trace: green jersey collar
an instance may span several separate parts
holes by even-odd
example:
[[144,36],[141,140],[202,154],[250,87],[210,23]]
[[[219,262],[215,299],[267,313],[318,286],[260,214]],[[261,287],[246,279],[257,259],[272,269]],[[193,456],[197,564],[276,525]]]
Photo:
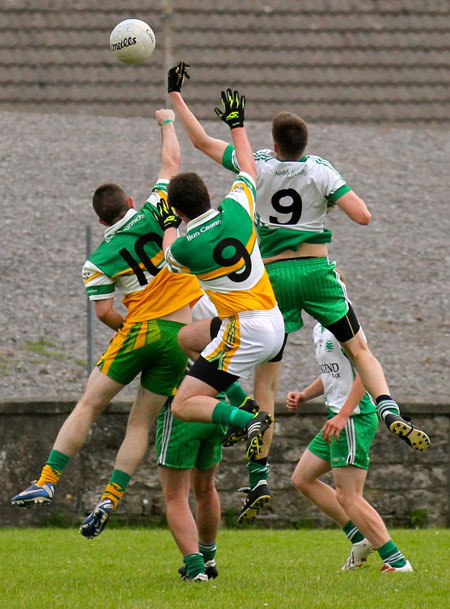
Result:
[[135,209],[129,209],[123,218],[111,226],[110,226],[106,229],[104,233],[104,237],[105,239],[110,236],[125,225],[137,212]]
[[187,224],[187,232],[195,228],[196,228],[205,222],[210,220],[219,214],[218,210],[210,209],[205,212],[199,216],[191,220]]

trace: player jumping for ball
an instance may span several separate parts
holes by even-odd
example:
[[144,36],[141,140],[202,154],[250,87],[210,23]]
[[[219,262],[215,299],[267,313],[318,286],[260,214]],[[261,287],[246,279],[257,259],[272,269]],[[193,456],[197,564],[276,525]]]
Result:
[[[345,287],[335,272],[335,263],[329,260],[327,244],[331,241],[331,232],[324,227],[324,219],[330,206],[337,206],[354,222],[364,225],[370,223],[371,215],[365,204],[348,186],[332,165],[323,158],[304,154],[308,137],[307,126],[301,118],[289,112],[279,112],[272,121],[273,150],[261,150],[255,153],[257,205],[255,217],[261,253],[279,306],[285,321],[286,335],[303,327],[302,309],[330,330],[346,351],[358,371],[367,390],[376,402],[377,412],[390,431],[403,439],[415,450],[425,450],[430,444],[428,436],[400,414],[399,407],[391,395],[381,366],[363,339],[358,320],[349,300]],[[181,95],[181,87],[188,67],[183,61],[169,71],[168,89],[177,114],[194,146],[231,171],[239,172],[240,164],[233,146],[222,140],[210,137],[185,103]],[[265,362],[255,371],[255,398],[261,407],[273,414],[281,367],[282,351],[276,360]],[[267,477],[268,473],[267,456],[272,439],[269,431],[259,458],[260,471],[253,472],[248,497],[240,516],[252,510],[252,503],[257,505],[259,494],[268,495]]]
[[284,323],[260,255],[253,220],[254,210],[256,169],[252,151],[244,126],[245,98],[228,90],[222,93],[223,110],[217,113],[229,127],[241,169],[228,194],[216,210],[212,209],[209,193],[202,179],[195,173],[180,174],[171,181],[168,192],[168,201],[179,217],[187,223],[186,236],[177,238],[176,227],[179,221],[173,212],[163,201],[159,207],[160,226],[165,230],[163,245],[168,268],[176,273],[181,272],[194,274],[215,306],[222,321],[217,335],[204,349],[183,380],[173,400],[172,413],[182,420],[208,422],[225,425],[234,425],[243,429],[247,438],[246,457],[250,461],[257,459],[261,450],[264,435],[271,425],[272,417],[263,410],[255,415],[216,398],[217,393],[227,388],[240,377],[248,377],[257,365],[273,358],[281,349],[284,338]]

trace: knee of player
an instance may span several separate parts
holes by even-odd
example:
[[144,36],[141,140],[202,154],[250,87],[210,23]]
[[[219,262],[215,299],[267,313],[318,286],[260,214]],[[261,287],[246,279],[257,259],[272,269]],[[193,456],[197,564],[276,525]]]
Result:
[[185,417],[185,412],[183,406],[184,403],[182,399],[177,399],[176,395],[171,405],[171,411],[173,415],[177,418],[181,420],[188,420],[186,416]]
[[215,497],[216,491],[215,486],[213,478],[212,480],[202,482],[201,484],[194,485],[194,491],[195,497],[197,502],[204,502],[206,503],[213,500]]
[[291,477],[291,483],[296,489],[305,494],[308,490],[309,486],[309,484],[308,480],[303,477],[300,473],[296,472],[294,472]]
[[351,489],[343,489],[336,485],[336,497],[339,504],[345,509],[349,507],[355,503],[355,499],[356,497],[355,492]]

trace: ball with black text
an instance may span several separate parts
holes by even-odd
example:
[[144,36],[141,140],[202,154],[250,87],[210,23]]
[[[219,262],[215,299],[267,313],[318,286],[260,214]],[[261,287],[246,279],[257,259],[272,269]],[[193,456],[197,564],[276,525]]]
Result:
[[112,31],[110,37],[110,49],[118,59],[122,62],[130,64],[139,64],[151,56],[155,48],[156,39],[153,31],[149,25],[143,21],[138,19],[128,19],[119,23]]

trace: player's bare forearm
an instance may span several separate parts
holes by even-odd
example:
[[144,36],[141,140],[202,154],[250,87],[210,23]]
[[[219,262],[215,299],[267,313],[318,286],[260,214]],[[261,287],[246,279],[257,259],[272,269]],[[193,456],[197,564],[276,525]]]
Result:
[[239,127],[231,130],[232,137],[237,159],[241,172],[246,172],[254,179],[256,179],[257,171],[252,148],[246,131],[244,127]]
[[326,441],[331,443],[334,438],[339,439],[341,431],[343,430],[355,408],[360,402],[365,392],[365,389],[359,376],[357,373],[352,388],[340,412],[326,422],[322,430],[322,436]]
[[224,152],[228,144],[222,140],[210,137],[187,105],[179,92],[171,92],[170,94],[177,116],[182,124],[185,131],[194,146],[195,147],[221,165]]
[[176,241],[178,234],[177,235],[177,230],[178,229],[170,227],[172,228],[167,228],[164,232],[162,248],[163,252],[165,253],[170,246]]
[[364,225],[369,224],[372,216],[365,203],[358,195],[352,191],[349,191],[337,200],[336,204],[350,219],[359,224]]
[[355,377],[351,390],[340,412],[344,416],[348,418],[351,415],[362,399],[366,391],[358,372]]
[[316,380],[304,390],[303,393],[305,396],[306,402],[320,396],[324,394],[324,388],[322,380],[320,376],[315,379]]
[[161,169],[159,173],[159,178],[165,178],[170,179],[178,174],[180,162],[180,148],[174,124],[175,115],[172,109],[160,109],[155,112],[155,117],[161,129]]
[[99,320],[110,328],[116,331],[120,329],[123,325],[125,319],[119,312],[114,309],[113,304],[113,298],[107,299],[94,301],[96,315]]

